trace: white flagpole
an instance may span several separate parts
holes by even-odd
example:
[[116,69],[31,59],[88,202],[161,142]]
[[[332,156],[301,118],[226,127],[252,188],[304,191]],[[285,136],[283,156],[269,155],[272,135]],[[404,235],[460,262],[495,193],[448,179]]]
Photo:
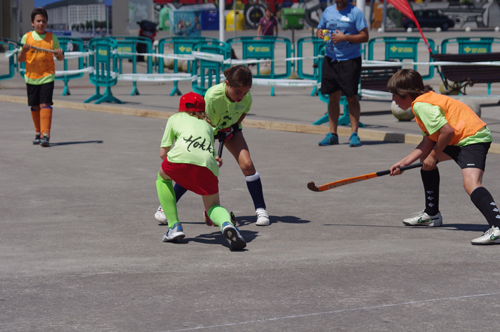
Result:
[[225,4],[225,0],[219,0],[219,39],[221,42],[225,42],[225,19],[224,14]]

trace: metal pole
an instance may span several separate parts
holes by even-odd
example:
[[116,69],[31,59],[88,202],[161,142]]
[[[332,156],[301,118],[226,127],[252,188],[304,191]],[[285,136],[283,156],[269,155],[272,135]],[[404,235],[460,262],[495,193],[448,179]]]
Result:
[[22,34],[21,27],[21,0],[17,0],[17,18],[16,25],[17,23],[16,32],[16,41],[21,39]]
[[237,35],[236,30],[237,30],[236,26],[237,28],[237,19],[236,10],[237,6],[236,8],[237,1],[235,0],[233,0],[233,4],[234,4],[233,8],[234,28],[234,37],[238,36]]
[[366,3],[365,0],[358,0],[356,1],[356,5],[362,12],[364,17],[366,17],[365,12]]
[[382,32],[385,32],[385,28],[387,13],[387,0],[384,0],[383,11],[383,15],[381,27]]
[[225,0],[219,0],[219,39],[221,42],[225,42],[225,19],[224,14]]
[[369,21],[369,28],[371,31],[373,23],[374,19],[374,5],[375,1],[373,0],[370,3],[370,8]]
[[106,4],[106,36],[109,36],[109,16],[108,7]]

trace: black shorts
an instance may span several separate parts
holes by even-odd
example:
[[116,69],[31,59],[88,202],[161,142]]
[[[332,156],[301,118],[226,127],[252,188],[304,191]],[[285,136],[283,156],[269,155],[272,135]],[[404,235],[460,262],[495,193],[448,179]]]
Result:
[[442,151],[449,156],[459,165],[461,169],[468,168],[476,168],[480,169],[484,171],[485,167],[486,157],[491,144],[491,142],[483,143],[473,144],[461,147],[457,146],[448,146]]
[[322,64],[321,85],[321,94],[330,94],[341,90],[346,97],[351,97],[358,94],[358,87],[360,83],[361,66],[362,62],[361,57],[356,58],[344,61],[332,61],[331,57],[325,56]]
[[53,103],[53,99],[52,101],[54,86],[54,82],[49,82],[51,83],[47,83],[39,85],[26,84],[27,86],[28,106],[38,106],[41,104],[46,104],[52,107]]

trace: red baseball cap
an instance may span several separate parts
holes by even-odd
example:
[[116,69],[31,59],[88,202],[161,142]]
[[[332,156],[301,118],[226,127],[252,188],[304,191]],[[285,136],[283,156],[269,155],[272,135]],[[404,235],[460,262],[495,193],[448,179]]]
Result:
[[203,96],[197,93],[193,92],[189,92],[189,93],[183,95],[180,100],[179,111],[180,112],[205,112],[205,102]]

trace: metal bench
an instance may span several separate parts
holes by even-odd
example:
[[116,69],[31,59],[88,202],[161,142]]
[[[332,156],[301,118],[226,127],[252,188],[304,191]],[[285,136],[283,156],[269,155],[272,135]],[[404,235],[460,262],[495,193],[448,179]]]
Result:
[[401,65],[387,66],[379,66],[363,65],[362,68],[360,82],[361,80],[361,88],[369,90],[383,91],[387,92],[387,84],[389,80],[396,72],[402,68]]
[[[442,79],[444,87],[448,92],[447,94],[466,94],[466,86],[472,86],[477,83],[500,83],[500,66],[486,65],[440,65],[436,67]],[[479,62],[500,61],[500,52],[495,53],[457,54],[433,54],[432,57],[435,61],[460,62],[466,63]]]

